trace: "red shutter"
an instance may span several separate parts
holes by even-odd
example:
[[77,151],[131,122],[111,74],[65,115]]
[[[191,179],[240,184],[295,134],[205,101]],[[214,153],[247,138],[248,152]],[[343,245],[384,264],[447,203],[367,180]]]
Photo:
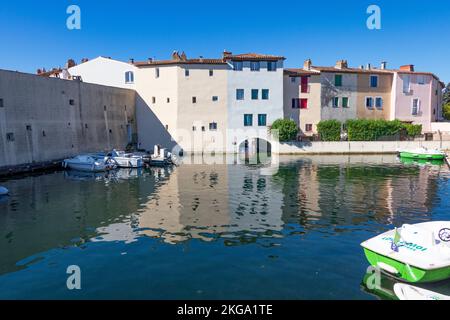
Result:
[[300,99],[300,108],[302,109],[306,109],[308,106],[308,99]]
[[301,93],[307,93],[308,91],[308,77],[304,76],[302,77],[301,78]]

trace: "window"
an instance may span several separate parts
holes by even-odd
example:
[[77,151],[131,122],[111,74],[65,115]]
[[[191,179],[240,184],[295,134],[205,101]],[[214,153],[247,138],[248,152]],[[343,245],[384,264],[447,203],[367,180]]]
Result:
[[377,109],[382,109],[383,107],[383,99],[380,97],[376,97],[375,100],[375,105]]
[[158,78],[159,78],[160,74],[160,70],[161,69],[157,68],[155,70],[155,77]]
[[257,89],[252,89],[251,92],[251,99],[253,100],[257,100],[259,96],[259,90]]
[[344,108],[348,108],[349,106],[349,98],[347,97],[343,97],[342,100],[342,107]]
[[214,74],[214,70],[210,69],[209,71],[209,75],[211,78]]
[[211,123],[209,123],[209,130],[212,131],[216,131],[217,129],[217,123],[213,122]]
[[267,124],[267,115],[265,114],[258,114],[258,126],[266,126]]
[[196,131],[196,126],[193,126],[192,129],[192,131]]
[[302,77],[301,78],[301,93],[308,93],[308,77],[304,76]]
[[205,130],[205,126],[202,126],[201,129],[204,133]]
[[296,83],[297,79],[296,77],[291,77],[290,80],[291,78],[291,83]]
[[167,100],[167,103],[170,103],[170,98],[167,98],[166,102]]
[[[26,130],[28,131],[32,131],[32,129],[31,125],[26,125]],[[70,122],[69,121],[68,126],[70,126]]]
[[311,132],[312,130],[312,124],[305,124],[305,131],[307,132]]
[[307,109],[308,105],[308,99],[306,99],[302,98],[301,100],[300,98],[300,108],[303,109]]
[[335,81],[335,86],[337,87],[341,87],[342,85],[342,75],[340,75],[336,74],[335,76],[334,83]]
[[197,100],[195,96],[193,97],[192,98],[192,102],[193,104],[197,103]]
[[236,89],[236,100],[244,100],[244,89]]
[[243,62],[241,61],[233,61],[233,67],[234,71],[242,71],[243,69]]
[[269,89],[262,89],[262,99],[264,100],[268,100],[269,98]]
[[244,114],[244,126],[252,126],[253,124],[253,115],[251,114]]
[[373,98],[371,97],[366,97],[366,108],[371,109],[373,108]]
[[407,75],[405,77],[404,75],[403,84],[403,93],[410,93],[410,77],[411,76]]
[[377,88],[378,86],[378,76],[374,75],[371,75],[370,78],[370,87],[373,88]]
[[251,62],[250,63],[250,70],[253,71],[260,71],[260,62],[258,61],[253,61]]
[[275,61],[268,61],[267,64],[267,71],[276,71],[277,69],[277,62]]
[[14,133],[7,133],[6,135],[7,141],[13,142],[15,140],[14,135]]
[[423,75],[417,75],[417,83],[420,85],[424,85],[425,83],[425,76]]
[[417,115],[419,114],[420,106],[420,100],[418,98],[414,98],[412,102],[412,107],[411,114],[413,115]]
[[71,106],[75,105],[75,103],[74,99],[70,99],[69,101],[69,105],[73,105]]
[[156,97],[152,97],[152,104],[155,104],[156,102]]
[[166,123],[165,128],[167,130],[169,130],[169,127]]
[[185,69],[185,77],[189,77],[190,73],[190,70],[189,69]]
[[300,99],[298,98],[293,98],[292,101],[292,108],[295,109],[300,108]]
[[125,83],[130,84],[134,83],[134,73],[132,71],[128,71],[126,72],[125,73]]
[[214,102],[218,101],[218,96],[212,96],[212,101],[214,101]]
[[4,106],[4,104],[3,99],[0,99],[0,108],[3,108]]
[[335,108],[339,107],[339,99],[338,97],[334,97],[332,100],[332,106]]

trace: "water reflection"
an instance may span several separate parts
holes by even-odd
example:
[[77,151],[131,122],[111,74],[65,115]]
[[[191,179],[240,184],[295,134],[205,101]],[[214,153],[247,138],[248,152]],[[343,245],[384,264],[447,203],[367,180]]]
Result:
[[[387,225],[430,220],[435,209],[446,206],[441,203],[448,193],[444,188],[448,179],[447,166],[403,164],[394,156],[327,156],[293,157],[285,156],[271,163],[247,164],[237,157],[225,162],[202,159],[199,163],[189,160],[179,167],[144,170],[122,170],[100,174],[89,174],[70,171],[9,180],[2,182],[11,192],[11,196],[0,203],[0,275],[26,268],[29,258],[56,248],[81,247],[89,243],[118,243],[133,244],[144,238],[155,238],[163,245],[186,243],[193,239],[206,243],[223,243],[225,247],[259,243],[265,239],[303,239],[312,237],[317,245],[307,250],[329,250],[322,241],[342,235],[347,236],[339,239],[339,245],[346,247],[342,254],[357,254],[361,240],[386,229]],[[280,245],[275,240],[260,246]],[[297,249],[288,254],[306,255]]]

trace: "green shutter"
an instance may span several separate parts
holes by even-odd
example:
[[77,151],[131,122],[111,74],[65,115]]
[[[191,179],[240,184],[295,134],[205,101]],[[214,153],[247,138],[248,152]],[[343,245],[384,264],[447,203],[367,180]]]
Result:
[[347,108],[348,106],[348,97],[343,97],[342,100],[342,107]]
[[342,75],[335,75],[335,86],[340,86],[338,87],[342,86]]

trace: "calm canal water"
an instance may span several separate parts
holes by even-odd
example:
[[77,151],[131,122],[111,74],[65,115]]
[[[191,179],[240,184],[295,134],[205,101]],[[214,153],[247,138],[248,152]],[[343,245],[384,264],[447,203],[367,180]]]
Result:
[[[12,194],[0,199],[0,299],[93,299],[119,298],[134,299],[372,299],[390,296],[384,292],[368,292],[363,283],[368,265],[359,244],[364,240],[402,223],[414,223],[432,220],[449,220],[450,197],[449,170],[445,165],[427,165],[401,162],[393,156],[323,156],[319,157],[281,157],[278,166],[235,164],[186,164],[169,169],[127,170],[95,175],[61,171],[0,181]],[[66,286],[68,265],[78,265],[81,269],[81,290],[68,290]],[[450,289],[449,282],[439,283],[440,288]]]

